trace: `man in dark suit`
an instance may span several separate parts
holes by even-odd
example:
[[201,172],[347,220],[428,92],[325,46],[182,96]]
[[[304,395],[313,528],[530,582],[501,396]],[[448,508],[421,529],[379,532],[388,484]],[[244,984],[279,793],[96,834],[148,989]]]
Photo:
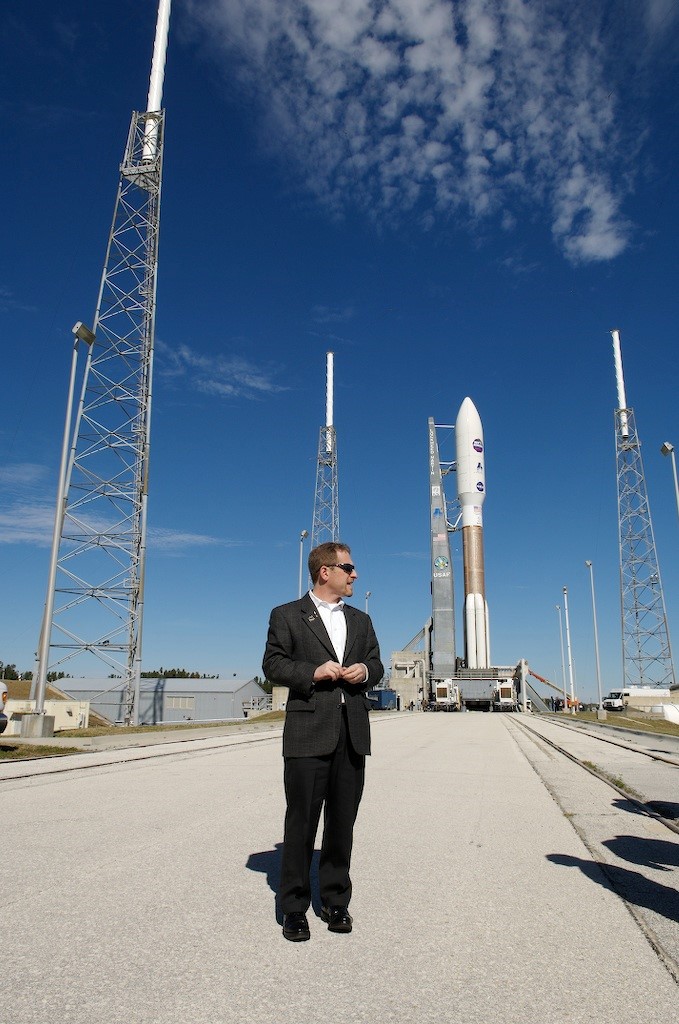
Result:
[[309,874],[321,808],[325,805],[319,876],[322,918],[333,932],[351,932],[352,918],[347,911],[352,889],[349,872],[355,820],[363,790],[365,758],[370,752],[369,702],[364,692],[377,684],[384,674],[378,644],[369,615],[343,603],[345,597],[351,597],[357,575],[348,546],[330,541],[310,551],[308,566],[314,589],[300,600],[272,609],[262,670],[269,681],[289,688],[283,737],[284,781],[287,804],[279,897],[284,936],[291,941],[305,941],[310,935],[306,913],[311,901]]

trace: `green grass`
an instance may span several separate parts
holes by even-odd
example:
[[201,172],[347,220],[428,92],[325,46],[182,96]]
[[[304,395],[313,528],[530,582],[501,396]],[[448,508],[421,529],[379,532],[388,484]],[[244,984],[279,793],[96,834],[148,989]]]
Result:
[[[58,731],[57,738],[86,738],[104,736],[115,736],[122,737],[139,734],[175,732],[179,733],[197,729],[235,727],[256,722],[274,723],[283,721],[286,714],[282,711],[274,711],[245,720],[204,723],[196,722],[167,725],[151,725],[131,727],[119,726],[93,726],[86,729]],[[50,756],[60,756],[76,753],[83,753],[82,749],[76,748],[56,747],[49,745],[27,744],[0,737],[0,760],[12,760]]]
[[273,711],[257,716],[251,721],[264,722],[283,722],[285,718],[285,712],[281,710],[277,711]]
[[[679,725],[660,719],[633,718],[618,712],[608,712],[605,724],[640,731],[665,735],[679,736]],[[561,713],[553,715],[559,720],[597,722],[596,711],[592,712],[581,712],[574,716],[566,716]]]
[[642,795],[627,783],[619,776],[612,775],[596,764],[590,761],[581,762],[587,767],[609,781],[629,795],[642,800]]
[[39,758],[83,753],[83,751],[77,748],[68,748],[62,747],[58,748],[50,746],[16,743],[11,744],[6,741],[0,744],[0,761],[9,760],[19,760],[31,758]]
[[244,720],[213,722],[192,722],[173,724],[130,726],[95,726],[84,729],[65,730],[58,733],[58,737],[75,738],[83,738],[114,735],[119,736],[161,732],[175,732],[188,731],[193,729],[226,728],[235,728],[253,722],[267,722],[284,721],[284,712],[275,711],[256,716],[250,719]]

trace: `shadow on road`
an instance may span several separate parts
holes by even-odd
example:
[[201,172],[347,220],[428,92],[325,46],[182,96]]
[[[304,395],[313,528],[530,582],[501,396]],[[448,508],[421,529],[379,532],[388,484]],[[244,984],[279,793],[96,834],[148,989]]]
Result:
[[[648,800],[645,806],[657,814],[670,821],[675,821],[679,819],[679,802],[669,801],[658,801]],[[623,799],[618,799],[613,801],[613,806],[630,813],[641,815],[646,813],[644,809]]]
[[616,857],[629,862],[663,871],[670,871],[674,868],[679,867],[679,843],[656,839],[648,839],[632,836],[619,836],[603,843]]
[[[283,916],[278,905],[278,894],[280,883],[281,864],[283,843],[279,842],[270,850],[250,854],[245,866],[252,871],[265,874],[267,883],[275,898],[275,910],[277,922],[282,925]],[[316,916],[320,916],[321,903],[319,894],[318,871],[320,851],[316,850],[313,855],[310,876],[312,895],[312,908]]]
[[665,801],[648,801],[647,806],[660,815],[668,820],[673,821],[679,819],[679,802]]
[[[594,882],[607,888],[611,887],[627,902],[652,911],[674,922],[679,922],[679,893],[675,888],[671,888],[647,878],[641,873],[614,865],[606,864],[562,854],[549,854],[546,859],[558,865],[578,868]],[[665,845],[654,840],[639,840],[640,844],[647,842],[652,846]],[[619,837],[624,840],[630,837]]]

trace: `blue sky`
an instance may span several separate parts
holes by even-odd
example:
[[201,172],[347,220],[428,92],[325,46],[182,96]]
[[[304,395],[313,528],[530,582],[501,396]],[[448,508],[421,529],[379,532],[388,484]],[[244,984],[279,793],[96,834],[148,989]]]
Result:
[[[523,656],[541,675],[560,676],[557,604],[568,585],[577,689],[587,697],[596,691],[587,557],[594,562],[604,689],[619,684],[621,666],[613,412],[616,400],[610,328],[620,328],[628,398],[637,418],[672,636],[679,645],[678,524],[670,464],[658,451],[666,439],[679,445],[676,356],[679,115],[677,48],[679,5],[673,0],[553,0],[532,4],[517,0],[174,0],[164,97],[167,119],[158,297],[144,666],[175,665],[248,678],[259,671],[270,606],[297,596],[298,533],[311,525],[318,432],[325,416],[325,352],[334,350],[342,536],[350,543],[360,575],[356,603],[362,608],[366,589],[385,660],[416,633],[430,613],[426,418],[452,424],[465,395],[472,397],[484,424],[487,457],[486,568],[493,661],[511,664]],[[4,395],[0,434],[0,659],[32,668],[43,603],[68,374],[72,323],[92,320],[130,112],[145,106],[156,10],[153,0],[100,5],[74,0],[58,5],[8,0],[2,14],[0,115],[5,146],[0,284]],[[453,537],[460,606],[460,540]]]

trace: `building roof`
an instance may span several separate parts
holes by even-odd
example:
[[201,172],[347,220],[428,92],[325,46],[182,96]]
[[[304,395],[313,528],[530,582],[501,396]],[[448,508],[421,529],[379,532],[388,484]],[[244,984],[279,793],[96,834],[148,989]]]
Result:
[[[162,689],[164,693],[188,695],[206,693],[235,693],[244,688],[251,685],[261,688],[254,680],[241,680],[233,678],[225,678],[210,679],[153,677],[140,679],[140,692],[144,693]],[[78,677],[59,680],[60,688],[74,696],[85,692],[90,693],[114,692],[123,688],[123,679],[85,678]]]

